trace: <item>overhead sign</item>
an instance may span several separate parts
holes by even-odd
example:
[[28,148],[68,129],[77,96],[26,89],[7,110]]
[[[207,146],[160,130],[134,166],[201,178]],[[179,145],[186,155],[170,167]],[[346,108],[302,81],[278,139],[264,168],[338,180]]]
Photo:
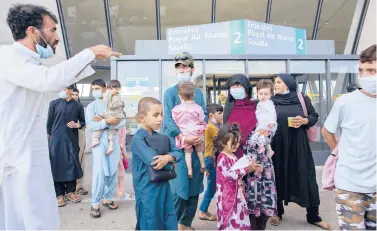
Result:
[[236,20],[217,23],[189,26],[167,29],[166,33],[168,44],[168,53],[173,55],[185,51],[195,54],[306,54],[306,30],[302,29],[282,26],[269,24],[248,20]]

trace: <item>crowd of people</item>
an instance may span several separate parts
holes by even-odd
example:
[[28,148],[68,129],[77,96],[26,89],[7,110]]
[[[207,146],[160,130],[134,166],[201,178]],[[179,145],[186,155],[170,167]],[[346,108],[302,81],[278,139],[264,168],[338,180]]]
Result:
[[[196,215],[202,220],[216,222],[218,230],[265,230],[268,222],[275,227],[282,222],[285,206],[292,202],[306,209],[306,219],[308,223],[326,230],[332,230],[334,226],[323,220],[319,213],[320,199],[315,167],[310,142],[313,132],[320,132],[317,123],[319,117],[309,97],[299,91],[295,78],[288,74],[275,74],[272,79],[261,79],[257,85],[257,99],[252,99],[252,87],[248,77],[243,74],[236,74],[230,77],[226,84],[228,91],[225,107],[219,104],[206,105],[202,91],[191,82],[195,69],[194,58],[190,53],[184,52],[175,56],[174,63],[178,83],[165,91],[163,102],[151,97],[142,98],[138,104],[137,119],[141,126],[131,139],[133,186],[135,193],[136,230],[194,230],[193,221]],[[82,195],[91,194],[90,216],[98,219],[101,215],[100,205],[114,211],[120,206],[113,199],[114,195],[126,197],[124,177],[128,164],[125,145],[126,138],[124,104],[120,96],[121,83],[115,79],[106,84],[101,78],[92,82],[91,88],[94,99],[84,110],[74,83],[94,73],[89,64],[93,59],[104,59],[121,55],[104,45],[88,48],[62,63],[50,68],[40,65],[40,60],[54,55],[59,38],[56,32],[57,17],[43,7],[20,3],[10,9],[6,19],[16,43],[0,48],[4,55],[0,60],[4,67],[0,74],[0,90],[5,94],[0,99],[0,229],[59,229],[58,207],[66,206],[66,200],[79,204]],[[334,178],[335,200],[340,229],[376,229],[376,44],[361,52],[359,86],[351,87],[353,91],[338,98],[328,116],[322,129],[322,133],[331,150],[339,150]],[[91,133],[92,182],[90,190],[83,187],[85,159],[85,128]],[[59,98],[46,105],[45,92],[60,91]],[[204,190],[203,179],[205,175],[207,183],[198,213],[199,196]],[[214,197],[217,211],[209,212],[209,206]]]

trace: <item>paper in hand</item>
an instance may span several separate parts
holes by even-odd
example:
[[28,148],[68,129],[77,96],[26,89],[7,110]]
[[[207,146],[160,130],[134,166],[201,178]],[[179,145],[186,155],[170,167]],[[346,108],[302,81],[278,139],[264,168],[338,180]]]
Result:
[[245,155],[239,159],[231,168],[232,171],[233,169],[233,171],[238,169],[242,169],[245,168],[250,165],[251,161],[250,157],[249,157]]

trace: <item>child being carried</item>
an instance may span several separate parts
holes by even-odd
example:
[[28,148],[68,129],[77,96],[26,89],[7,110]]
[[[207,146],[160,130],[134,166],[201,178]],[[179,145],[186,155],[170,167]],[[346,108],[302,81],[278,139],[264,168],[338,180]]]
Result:
[[[261,79],[257,84],[257,94],[259,101],[257,105],[256,113],[256,117],[258,122],[255,132],[251,137],[251,141],[255,142],[259,144],[259,148],[264,149],[264,146],[266,146],[268,154],[271,158],[274,153],[271,147],[271,141],[270,137],[274,135],[277,129],[277,117],[274,103],[270,99],[273,93],[273,84],[271,80]],[[262,152],[264,151],[260,150]]]
[[[185,137],[203,137],[204,132],[207,127],[207,123],[204,121],[205,117],[202,107],[195,103],[193,100],[195,89],[194,83],[180,83],[178,86],[178,90],[179,96],[181,100],[181,104],[175,106],[172,110],[172,117],[175,122],[180,130],[184,138],[180,139],[176,136],[176,146],[181,149],[184,148],[185,155],[185,159],[188,170],[188,177],[192,178],[193,174],[192,169],[192,159],[193,145],[189,145],[184,142]],[[203,139],[198,144],[194,145],[196,151],[200,161],[201,169],[201,173],[204,173],[205,169],[204,154],[205,147]]]
[[[107,103],[107,110],[103,113],[100,115],[96,115],[104,119],[106,119],[110,117],[114,117],[120,119],[125,119],[126,117],[124,110],[124,103],[119,95],[119,93],[121,89],[121,85],[119,81],[117,80],[111,80],[107,85],[107,87],[110,91],[109,97]],[[105,155],[109,155],[113,152],[114,138],[119,130],[111,127],[109,128],[108,129],[108,142],[109,140],[108,149]],[[102,134],[104,130],[98,130],[93,132],[92,139],[92,147],[94,147],[99,144],[99,141]]]

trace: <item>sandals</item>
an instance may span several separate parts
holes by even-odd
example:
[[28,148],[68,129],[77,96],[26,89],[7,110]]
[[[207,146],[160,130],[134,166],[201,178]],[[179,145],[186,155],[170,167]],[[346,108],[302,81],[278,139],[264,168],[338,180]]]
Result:
[[83,188],[81,188],[75,192],[76,194],[83,195],[87,195],[88,193],[88,191]]
[[102,215],[101,214],[99,206],[98,208],[94,208],[93,206],[91,207],[90,216],[94,218],[98,218]]
[[325,230],[333,230],[333,228],[331,224],[323,221],[314,223],[309,222],[309,224],[311,224]]
[[58,196],[57,199],[57,205],[58,207],[62,207],[66,206],[66,204],[64,200],[64,197],[62,196]]
[[210,214],[212,213],[206,212],[208,213],[204,213],[200,216],[199,217],[200,220],[215,221],[217,221],[217,216],[215,215]]
[[282,220],[282,217],[276,216],[272,216],[270,219],[270,225],[274,226],[278,226],[279,225],[281,220]]
[[78,203],[82,201],[81,200],[80,196],[77,195],[77,194],[70,192],[72,193],[68,193],[65,198],[70,201],[74,203]]
[[108,202],[102,202],[102,204],[105,208],[106,207],[111,210],[115,210],[118,209],[118,205],[113,202],[115,201],[110,201]]

